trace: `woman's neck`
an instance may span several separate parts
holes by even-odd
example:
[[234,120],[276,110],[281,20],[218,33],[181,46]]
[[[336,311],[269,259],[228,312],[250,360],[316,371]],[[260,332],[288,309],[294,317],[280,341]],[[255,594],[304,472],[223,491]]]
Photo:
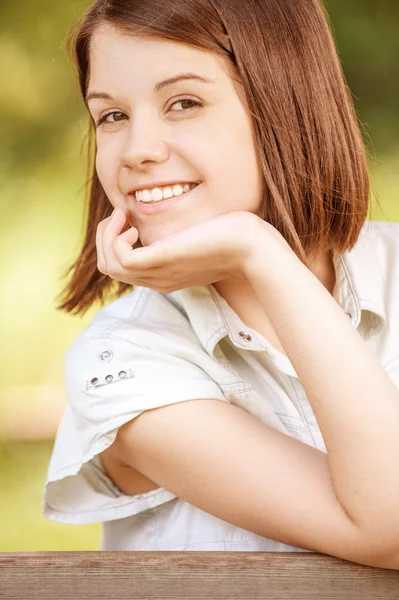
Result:
[[[283,351],[282,345],[278,339],[270,321],[253,289],[248,280],[238,277],[231,277],[215,283],[213,285],[217,291],[242,320],[244,324],[259,332],[279,350]],[[336,277],[333,261],[330,253],[325,251],[316,259],[308,267],[311,271],[321,282],[332,296],[335,287]]]

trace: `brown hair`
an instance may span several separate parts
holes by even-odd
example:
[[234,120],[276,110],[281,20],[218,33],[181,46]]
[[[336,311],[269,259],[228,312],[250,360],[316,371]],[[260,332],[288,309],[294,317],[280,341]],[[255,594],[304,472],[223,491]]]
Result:
[[[85,100],[90,74],[89,51],[92,34],[100,25],[109,24],[125,35],[138,35],[184,43],[213,52],[224,59],[233,78],[242,83],[253,120],[264,183],[262,217],[273,225],[284,237],[302,262],[321,249],[342,253],[352,248],[368,215],[370,194],[366,149],[362,139],[352,99],[337,53],[324,6],[317,0],[193,0],[108,0],[96,0],[73,26],[66,41],[67,51],[76,67],[81,94]],[[86,230],[81,251],[65,275],[73,274],[64,289],[62,303],[56,308],[76,314],[84,313],[96,300],[103,304],[110,294],[118,296],[131,289],[131,285],[115,281],[98,271],[95,237],[98,223],[110,215],[113,208],[102,187],[95,169],[95,134],[91,117],[89,123],[88,166]]]

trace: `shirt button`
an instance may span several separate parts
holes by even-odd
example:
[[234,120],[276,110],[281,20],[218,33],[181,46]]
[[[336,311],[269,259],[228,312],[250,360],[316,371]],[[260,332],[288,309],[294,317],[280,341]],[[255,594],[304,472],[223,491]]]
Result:
[[251,341],[252,339],[251,335],[243,331],[240,331],[239,334],[240,337],[246,341]]
[[105,379],[107,382],[111,382],[113,380],[113,376],[111,375],[107,375],[105,378]]
[[104,350],[100,355],[100,360],[105,361],[105,362],[110,360],[111,359],[113,355],[111,351],[107,350]]
[[99,379],[97,378],[92,378],[91,380],[91,384],[94,385],[96,385],[99,381]]

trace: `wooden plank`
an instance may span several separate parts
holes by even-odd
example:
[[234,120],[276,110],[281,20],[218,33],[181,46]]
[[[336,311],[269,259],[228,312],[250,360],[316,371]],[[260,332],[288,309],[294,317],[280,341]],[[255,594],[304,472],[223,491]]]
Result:
[[216,600],[257,599],[290,600],[350,600],[354,599],[399,600],[399,571],[364,566],[317,553],[275,552],[96,552],[70,552],[0,553],[0,597],[9,600],[80,600],[112,600],[128,598],[141,599],[197,599]]

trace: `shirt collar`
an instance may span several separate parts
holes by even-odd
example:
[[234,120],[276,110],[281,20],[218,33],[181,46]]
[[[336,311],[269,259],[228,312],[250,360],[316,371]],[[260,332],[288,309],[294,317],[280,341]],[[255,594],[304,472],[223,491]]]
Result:
[[[384,280],[378,260],[377,239],[369,221],[366,221],[353,248],[341,254],[334,254],[333,259],[336,275],[336,283],[332,295],[357,328],[362,324],[361,330],[363,337],[367,338],[377,334],[386,326],[386,318],[383,300],[383,288]],[[186,314],[201,344],[208,354],[213,356],[216,344],[227,335],[236,347],[253,350],[265,350],[265,341],[252,329],[244,324],[237,314],[220,295],[213,285],[189,287],[166,295]],[[269,349],[272,345],[266,344]]]
[[371,221],[366,221],[353,248],[341,254],[334,254],[333,259],[336,275],[336,285],[333,291],[333,296],[342,308],[351,318],[357,329],[362,323],[362,335],[366,338],[373,336],[381,332],[386,326],[386,315],[384,305],[384,278],[379,260],[379,242]]

